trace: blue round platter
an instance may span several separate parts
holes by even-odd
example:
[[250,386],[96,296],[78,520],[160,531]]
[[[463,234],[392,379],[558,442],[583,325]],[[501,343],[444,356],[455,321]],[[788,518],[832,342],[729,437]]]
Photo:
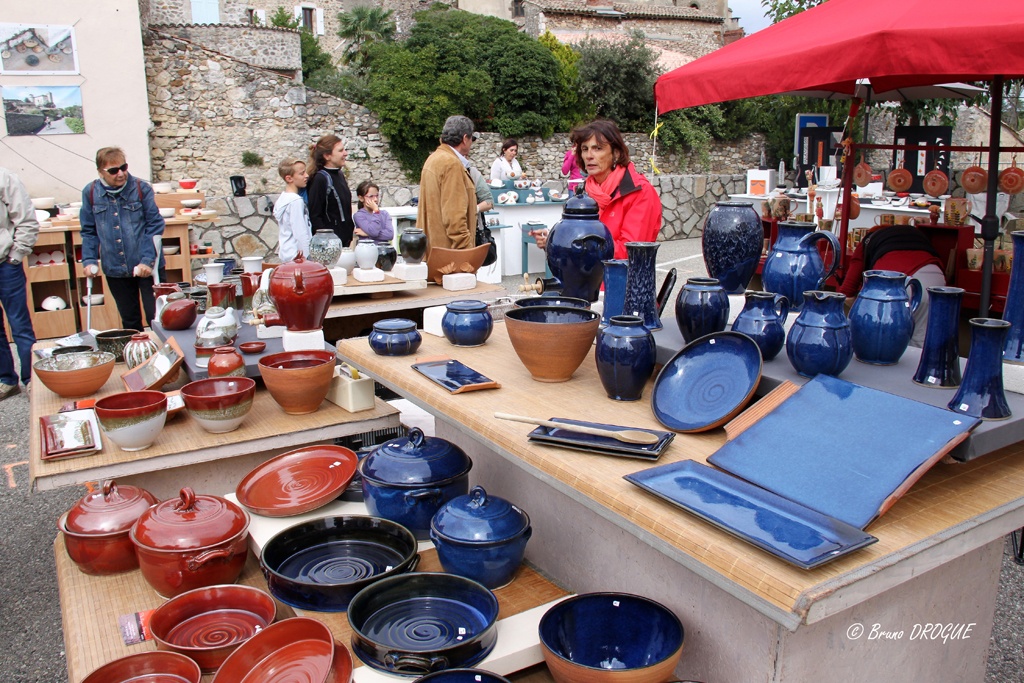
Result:
[[663,368],[656,380],[651,398],[652,409],[658,421],[666,427],[678,432],[697,432],[709,430],[722,425],[741,411],[753,396],[761,376],[762,358],[759,349],[754,341],[742,333],[728,331],[714,333],[694,340],[682,348]]

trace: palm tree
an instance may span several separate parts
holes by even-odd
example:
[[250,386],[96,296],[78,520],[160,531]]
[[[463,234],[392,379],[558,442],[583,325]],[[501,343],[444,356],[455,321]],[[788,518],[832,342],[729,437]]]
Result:
[[391,18],[394,10],[385,10],[379,7],[358,6],[347,12],[340,12],[338,16],[339,24],[338,36],[349,41],[342,59],[343,63],[347,64],[352,63],[361,64],[365,57],[365,47],[370,43],[377,41],[392,41],[396,31],[395,23]]

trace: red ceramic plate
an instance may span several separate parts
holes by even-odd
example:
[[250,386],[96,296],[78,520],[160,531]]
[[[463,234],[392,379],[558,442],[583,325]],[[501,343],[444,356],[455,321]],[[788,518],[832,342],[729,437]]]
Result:
[[246,475],[236,489],[238,502],[252,512],[264,516],[281,517],[301,514],[322,507],[337,498],[346,488],[354,476],[358,460],[354,452],[344,447],[328,445],[317,445],[290,451],[265,462]]
[[319,682],[327,680],[328,674],[332,672],[332,656],[335,652],[331,642],[320,640],[301,640],[278,649],[259,662],[243,679],[241,683],[292,683],[300,681]]

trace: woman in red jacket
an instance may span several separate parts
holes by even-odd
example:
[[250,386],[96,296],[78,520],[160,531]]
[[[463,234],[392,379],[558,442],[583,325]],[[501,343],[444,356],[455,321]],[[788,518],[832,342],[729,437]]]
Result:
[[[625,246],[627,242],[651,242],[656,240],[662,221],[662,206],[658,194],[645,177],[637,171],[630,159],[628,149],[616,124],[608,120],[597,120],[573,130],[570,137],[578,164],[588,175],[585,185],[585,192],[599,203],[599,220],[609,228],[615,244],[614,258],[623,259],[627,257]],[[533,235],[542,249],[546,244],[546,230]]]

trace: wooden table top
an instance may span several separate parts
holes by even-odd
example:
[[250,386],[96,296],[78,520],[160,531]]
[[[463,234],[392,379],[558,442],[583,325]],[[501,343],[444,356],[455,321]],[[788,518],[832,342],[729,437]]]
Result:
[[[338,342],[339,356],[492,449],[648,543],[686,567],[789,629],[824,619],[1007,534],[1024,524],[1024,443],[1015,444],[968,463],[936,465],[883,516],[867,528],[880,542],[810,571],[796,568],[639,489],[622,478],[625,474],[687,459],[703,462],[726,441],[723,428],[699,434],[679,434],[657,463],[602,456],[529,443],[530,426],[493,418],[495,411],[547,418],[555,416],[662,430],[649,405],[650,383],[641,401],[630,403],[608,400],[601,386],[591,352],[569,382],[551,385],[534,381],[514,353],[503,323],[497,323],[486,345],[475,348],[455,348],[442,338],[426,335],[416,357],[441,356],[453,357],[502,384],[500,389],[450,395],[411,368],[414,357],[377,357],[362,337]],[[825,428],[832,416],[809,416],[808,428]]]
[[505,295],[506,289],[501,285],[478,282],[473,289],[458,291],[450,291],[432,283],[421,289],[396,291],[380,298],[372,298],[372,295],[350,295],[335,297],[328,310],[327,319],[334,318],[422,308],[441,305],[460,299],[493,299]]

